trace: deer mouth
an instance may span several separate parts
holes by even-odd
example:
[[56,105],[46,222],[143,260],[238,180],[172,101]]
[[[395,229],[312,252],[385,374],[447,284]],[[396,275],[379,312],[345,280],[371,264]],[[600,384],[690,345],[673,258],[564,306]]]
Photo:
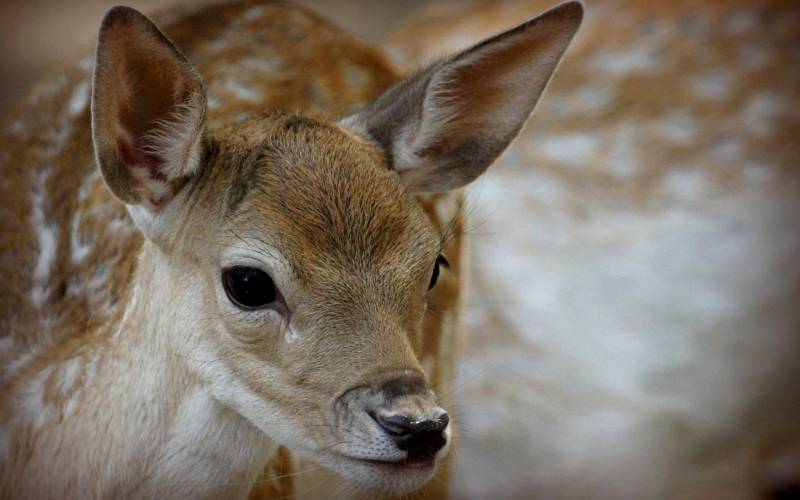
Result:
[[436,463],[435,458],[431,457],[430,458],[420,459],[409,459],[409,458],[398,460],[361,459],[353,459],[360,462],[375,466],[389,469],[400,470],[412,469],[415,470],[426,469],[435,467]]

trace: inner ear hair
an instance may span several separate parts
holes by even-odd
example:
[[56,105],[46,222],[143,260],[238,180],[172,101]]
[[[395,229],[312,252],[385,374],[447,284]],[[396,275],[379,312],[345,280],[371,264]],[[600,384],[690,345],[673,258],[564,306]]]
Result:
[[101,25],[98,41],[92,100],[92,127],[96,158],[106,183],[114,194],[129,205],[138,205],[154,213],[159,211],[171,201],[187,179],[197,171],[202,155],[202,138],[206,115],[206,97],[201,76],[164,34],[145,16],[128,7],[115,7],[108,12]]

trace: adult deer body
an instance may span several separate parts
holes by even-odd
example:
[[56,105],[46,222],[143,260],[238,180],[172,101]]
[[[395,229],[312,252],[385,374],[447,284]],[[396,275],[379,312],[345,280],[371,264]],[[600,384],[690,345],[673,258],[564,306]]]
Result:
[[[472,306],[465,323],[472,338],[461,360],[467,374],[462,387],[462,405],[484,409],[463,415],[462,422],[471,432],[460,439],[455,497],[480,499],[497,493],[522,498],[749,500],[797,497],[800,490],[800,308],[800,140],[800,11],[792,1],[587,0],[586,20],[531,122],[470,195],[473,215],[483,223],[472,241]],[[389,52],[404,64],[461,49],[515,20],[550,6],[549,0],[440,0],[410,20],[392,38]]]
[[128,8],[113,8],[102,23],[95,63],[88,59],[39,86],[10,119],[2,135],[2,319],[0,438],[0,497],[246,497],[266,463],[272,464],[256,494],[291,494],[289,451],[335,471],[365,492],[390,495],[417,490],[431,478],[450,447],[452,424],[433,391],[443,391],[452,367],[461,270],[459,237],[447,240],[446,225],[459,228],[458,189],[480,175],[514,137],[531,111],[581,20],[581,6],[570,3],[389,87],[399,79],[378,53],[358,43],[305,10],[280,4],[247,2],[169,13],[161,18],[175,45],[142,15]]

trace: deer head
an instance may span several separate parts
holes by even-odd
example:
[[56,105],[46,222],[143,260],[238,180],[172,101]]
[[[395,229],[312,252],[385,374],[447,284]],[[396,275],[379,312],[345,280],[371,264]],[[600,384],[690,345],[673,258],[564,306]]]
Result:
[[202,78],[166,37],[142,14],[120,6],[109,11],[100,30],[92,99],[92,128],[97,161],[109,189],[123,202],[146,239],[137,271],[138,325],[154,334],[189,374],[207,385],[215,398],[251,422],[273,440],[336,471],[370,492],[397,495],[419,487],[432,476],[438,460],[447,453],[453,424],[431,390],[414,351],[426,309],[426,294],[446,267],[441,237],[415,200],[415,194],[459,189],[479,176],[509,144],[528,118],[580,23],[583,8],[577,3],[569,3],[438,63],[398,83],[360,113],[337,121],[274,112],[242,123],[205,125],[206,101]]

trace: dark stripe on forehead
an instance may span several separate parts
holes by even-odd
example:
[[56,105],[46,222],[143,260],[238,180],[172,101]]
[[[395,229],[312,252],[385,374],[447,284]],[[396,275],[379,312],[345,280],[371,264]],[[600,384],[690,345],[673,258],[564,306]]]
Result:
[[[262,142],[254,146],[246,152],[231,159],[231,164],[228,168],[233,169],[233,176],[227,198],[226,207],[226,216],[234,213],[247,195],[253,188],[258,170],[269,165],[278,165],[280,147],[290,147],[289,141],[295,140],[304,133],[316,129],[322,129],[339,132],[336,128],[329,125],[301,115],[293,115],[279,114],[270,116],[265,119],[265,126],[267,130]],[[303,142],[307,144],[307,136]],[[274,119],[272,123],[267,122]]]
[[229,216],[236,212],[239,206],[248,193],[252,190],[255,182],[255,175],[258,168],[269,163],[270,159],[275,157],[275,152],[271,141],[267,140],[262,143],[245,154],[239,155],[231,159],[231,163],[229,167],[232,171],[231,185],[226,196],[226,216]]

